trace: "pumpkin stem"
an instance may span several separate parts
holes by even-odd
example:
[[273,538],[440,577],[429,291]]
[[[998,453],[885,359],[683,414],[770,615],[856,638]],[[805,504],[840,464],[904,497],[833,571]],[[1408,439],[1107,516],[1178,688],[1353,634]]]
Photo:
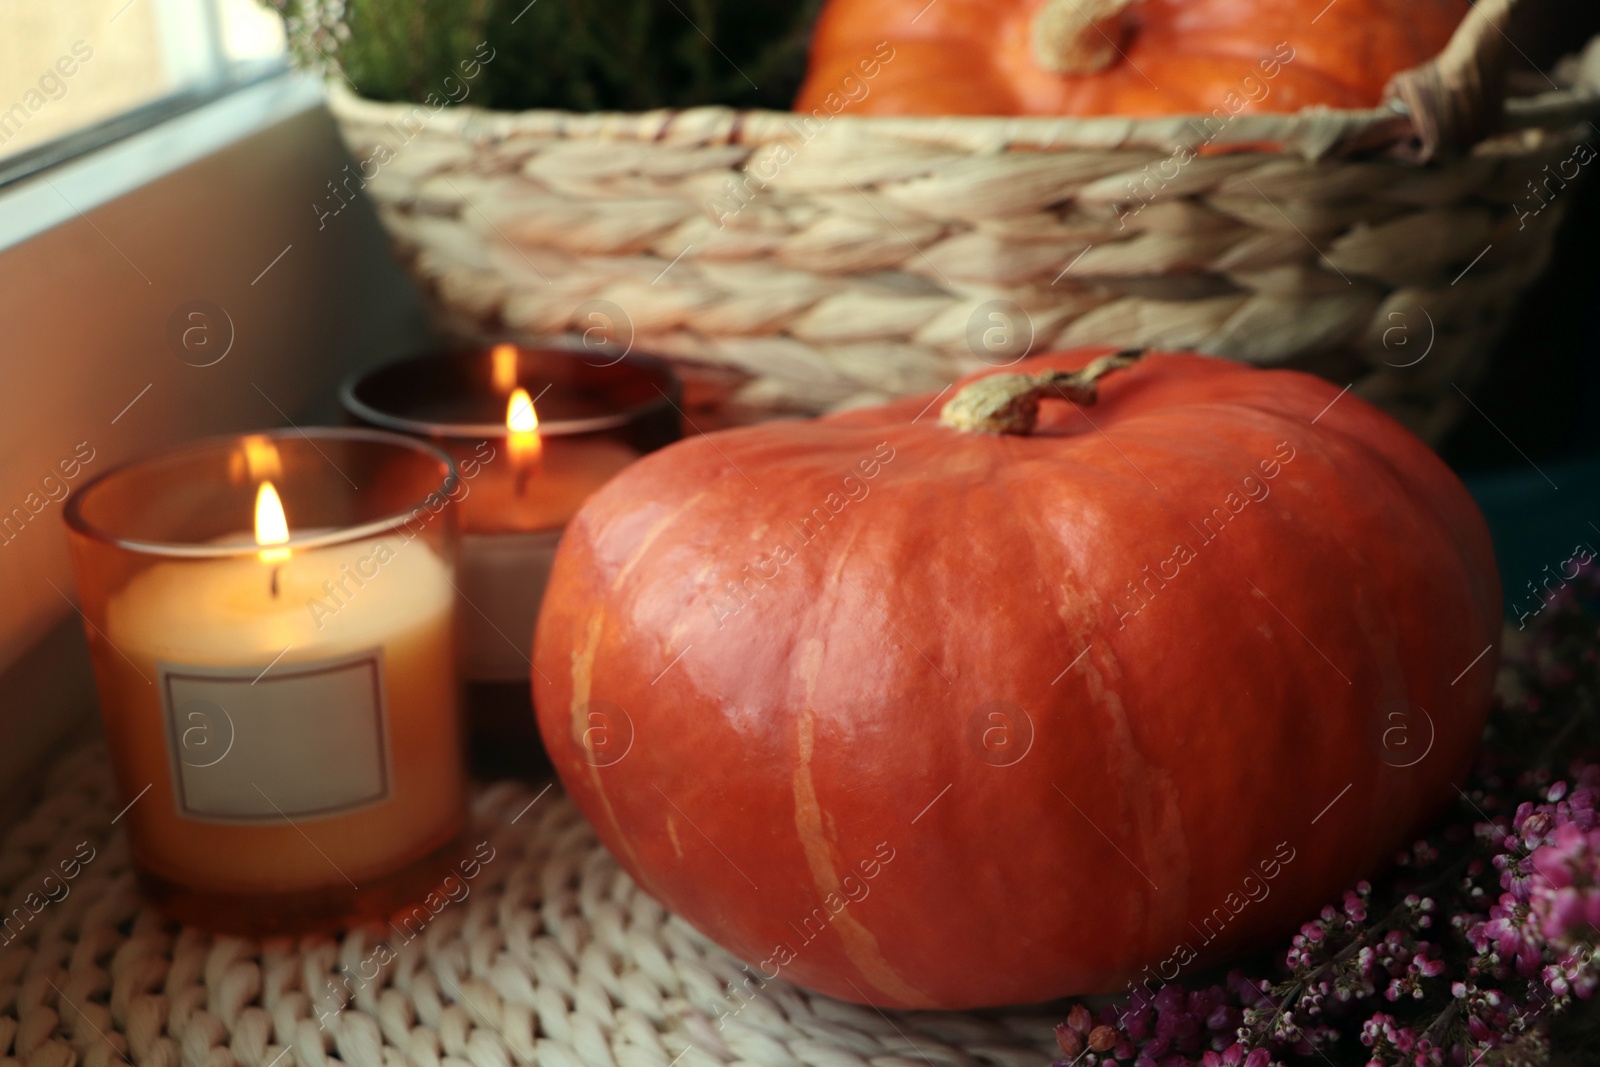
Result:
[[1130,367],[1142,357],[1144,349],[1130,349],[1097,358],[1078,371],[1048,371],[1038,374],[998,374],[981,378],[966,385],[941,410],[940,421],[945,425],[964,432],[1028,435],[1036,428],[1040,399],[1053,392],[1081,406],[1092,406],[1098,402],[1098,380],[1110,372]]
[[1125,9],[1140,0],[1046,0],[1033,19],[1031,30],[1031,50],[1036,63],[1045,70],[1063,75],[1087,75],[1103,71],[1120,57],[1129,35],[1121,17]]

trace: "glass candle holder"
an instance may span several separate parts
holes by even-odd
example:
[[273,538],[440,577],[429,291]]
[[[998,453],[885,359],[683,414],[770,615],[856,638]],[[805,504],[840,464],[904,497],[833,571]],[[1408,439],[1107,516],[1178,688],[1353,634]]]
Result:
[[[643,356],[521,348],[506,344],[490,350],[427,355],[392,364],[347,381],[340,392],[345,410],[357,422],[418,436],[442,448],[456,460],[463,479],[458,499],[462,526],[461,580],[464,672],[470,682],[523,686],[521,700],[501,701],[518,716],[518,724],[482,725],[500,737],[535,738],[526,702],[533,632],[554,554],[565,525],[594,491],[639,456],[679,439],[681,386],[665,361]],[[481,729],[475,697],[473,731]],[[519,392],[531,408],[523,413]]]
[[460,479],[447,455],[421,442],[369,429],[278,432],[201,441],[107,472],[72,495],[65,512],[108,744],[121,793],[133,860],[148,895],[172,917],[208,927],[249,933],[304,932],[382,916],[424,895],[456,856],[468,813],[455,640],[455,516],[449,502]]

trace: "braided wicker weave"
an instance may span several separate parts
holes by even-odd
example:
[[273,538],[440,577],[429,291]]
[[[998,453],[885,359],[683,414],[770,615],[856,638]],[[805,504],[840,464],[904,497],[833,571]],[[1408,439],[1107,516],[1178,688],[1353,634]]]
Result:
[[1177,347],[1318,372],[1383,405],[1431,440],[1442,435],[1504,326],[1517,296],[1545,268],[1575,177],[1597,153],[1585,144],[1600,106],[1600,47],[1534,83],[1535,93],[1504,99],[1504,24],[1517,0],[1481,0],[1441,57],[1394,80],[1391,105],[1374,111],[1230,115],[1148,119],[838,117],[708,109],[638,114],[504,113],[369,103],[334,87],[331,100],[367,190],[451,334],[474,343],[509,336],[531,341],[578,334],[747,374],[738,401],[758,409],[820,411],[941,387],[960,374],[1050,348],[1082,344]]
[[505,783],[483,788],[476,798],[471,842],[487,841],[493,851],[460,900],[445,904],[426,925],[354,930],[341,937],[255,942],[174,928],[139,900],[116,815],[119,804],[102,749],[89,747],[54,767],[41,799],[0,844],[0,888],[7,920],[0,932],[0,1067],[105,1067],[126,1062],[142,1067],[393,1067],[715,1067],[734,1063],[777,1067],[1033,1067],[1058,1056],[1050,1017],[879,1012],[759,978],[636,889],[564,794]]

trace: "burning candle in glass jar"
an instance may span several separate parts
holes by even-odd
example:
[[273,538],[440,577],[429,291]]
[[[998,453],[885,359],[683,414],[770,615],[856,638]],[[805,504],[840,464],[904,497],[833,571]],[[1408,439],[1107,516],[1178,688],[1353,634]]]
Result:
[[[465,824],[465,789],[456,676],[451,517],[442,506],[455,477],[447,457],[405,438],[359,430],[310,431],[316,437],[210,441],[111,472],[80,490],[68,504],[68,519],[106,730],[120,787],[132,804],[127,815],[133,859],[151,895],[179,918],[232,929],[263,930],[324,926],[401,902],[409,880],[434,876],[431,857],[450,846]],[[253,530],[234,533],[225,525],[244,492],[253,503]],[[310,521],[293,535],[279,484]]]
[[529,675],[533,630],[563,528],[592,493],[641,454],[628,445],[605,436],[543,436],[533,397],[518,385],[507,400],[502,456],[489,458],[477,467],[461,502],[463,532],[461,593],[466,602],[464,658],[471,678],[496,681],[520,681]]
[[[533,630],[562,530],[590,495],[640,455],[677,439],[680,387],[663,362],[635,355],[596,364],[577,352],[522,349],[504,343],[484,352],[422,357],[385,367],[346,383],[342,393],[346,410],[365,423],[424,436],[451,451],[461,468],[464,492],[458,497],[462,530],[460,589],[463,600],[463,660],[468,679],[476,682],[528,684]],[[532,736],[525,695],[520,700],[522,728]]]

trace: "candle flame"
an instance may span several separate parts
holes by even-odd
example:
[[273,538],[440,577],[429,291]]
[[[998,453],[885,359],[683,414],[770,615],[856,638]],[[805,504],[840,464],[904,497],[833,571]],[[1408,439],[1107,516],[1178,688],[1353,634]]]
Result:
[[538,418],[532,401],[527,391],[518,387],[513,394],[508,405],[506,420],[508,431],[508,446],[513,462],[518,466],[517,490],[519,495],[524,487],[531,466],[539,461],[542,451],[542,443],[538,430]]
[[492,380],[495,390],[500,393],[509,393],[517,386],[518,352],[514,344],[502,343],[494,347],[491,352]]
[[513,433],[536,433],[538,429],[538,419],[532,400],[525,389],[517,388],[511,396],[508,406],[506,420],[507,428]]
[[[258,546],[281,545],[288,541],[289,533],[286,516],[281,500],[271,480],[261,482],[258,489],[255,510],[255,538]],[[263,548],[259,557],[265,562],[277,562],[288,558],[291,552],[286,548]]]

